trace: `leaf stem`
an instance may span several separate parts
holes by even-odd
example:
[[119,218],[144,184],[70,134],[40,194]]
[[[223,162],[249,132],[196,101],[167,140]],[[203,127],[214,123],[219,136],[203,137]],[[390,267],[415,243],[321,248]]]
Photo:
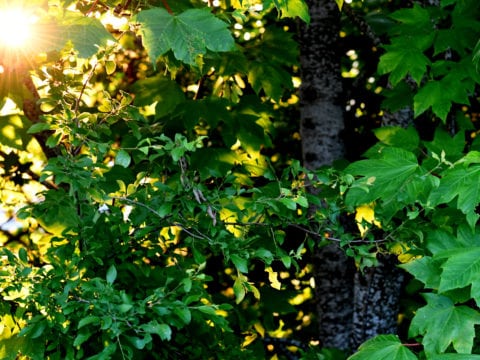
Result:
[[172,10],[169,5],[167,0],[162,0],[162,2],[164,6],[168,13],[172,15],[174,14]]

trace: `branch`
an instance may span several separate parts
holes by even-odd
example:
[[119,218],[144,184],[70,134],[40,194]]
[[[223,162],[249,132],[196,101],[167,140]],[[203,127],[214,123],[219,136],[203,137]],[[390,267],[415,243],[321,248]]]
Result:
[[[34,124],[41,122],[41,116],[43,113],[39,105],[40,96],[33,81],[31,76],[27,70],[24,70],[23,83],[26,88],[31,96],[31,98],[25,97],[23,100],[23,112],[26,117]],[[46,144],[47,140],[52,132],[50,131],[43,131],[33,135],[40,145],[46,157],[49,158],[54,157],[58,155],[58,150],[53,148],[48,147]]]

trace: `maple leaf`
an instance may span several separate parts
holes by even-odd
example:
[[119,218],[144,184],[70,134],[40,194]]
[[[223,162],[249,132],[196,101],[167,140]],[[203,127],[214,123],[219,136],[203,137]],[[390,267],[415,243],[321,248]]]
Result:
[[136,19],[141,25],[141,31],[144,45],[153,64],[161,55],[172,49],[175,58],[183,62],[195,66],[197,57],[204,54],[209,50],[217,52],[231,51],[234,46],[234,40],[228,28],[228,24],[219,19],[212,14],[209,9],[190,9],[183,12],[178,15],[173,15],[161,8],[151,8],[153,9],[143,10],[137,15]]
[[98,46],[106,45],[109,40],[114,41],[113,36],[109,33],[98,19],[71,14],[62,20],[64,24],[59,26],[58,32],[55,36],[59,36],[60,43],[70,41],[78,52],[80,57],[86,58],[91,56],[98,51]]
[[248,75],[248,80],[255,92],[259,93],[262,88],[266,95],[277,101],[282,97],[284,87],[285,88],[291,89],[293,86],[291,78],[287,72],[281,68],[281,67],[263,62],[256,61],[251,64]]
[[77,52],[78,50],[78,56],[82,58],[87,58],[97,53],[99,47],[107,45],[109,41],[115,42],[115,38],[108,32],[104,26],[98,19],[87,17],[72,11],[68,11],[58,18],[56,22],[48,22],[39,24],[35,29],[37,41],[32,46],[32,50],[36,52],[48,52],[54,50],[61,51],[69,42]]
[[404,269],[414,276],[418,280],[424,283],[426,287],[435,289],[439,287],[439,283],[441,272],[439,265],[433,258],[426,256],[415,260],[405,264],[401,264],[400,267]]
[[[301,19],[306,23],[310,23],[310,17],[307,4],[302,0],[273,0],[275,5],[281,14],[280,18],[294,18],[298,16]],[[337,1],[337,5],[341,8],[341,4]]]
[[402,344],[397,336],[393,335],[381,335],[367,341],[361,345],[358,352],[347,359],[350,360],[369,360],[373,359],[380,360],[415,360],[418,358],[409,349]]
[[448,256],[447,261],[442,266],[443,270],[440,281],[439,291],[443,292],[457,288],[465,287],[475,282],[480,282],[480,246],[472,247],[459,249],[447,250],[443,253],[440,253],[439,256]]
[[431,107],[434,114],[440,118],[445,123],[448,114],[451,108],[453,102],[467,105],[469,104],[468,95],[471,87],[469,82],[463,82],[458,77],[448,76],[448,75],[439,81],[429,81],[422,87],[414,97],[414,110],[415,118]]
[[424,335],[423,343],[427,357],[431,354],[438,354],[443,352],[452,344],[455,351],[465,354],[470,354],[473,346],[473,340],[475,336],[475,325],[480,324],[480,313],[466,306],[455,306],[452,300],[447,297],[432,293],[422,294],[427,301],[427,305],[419,309],[412,321],[409,331],[409,337],[414,337],[420,335]]
[[410,74],[415,81],[419,84],[423,76],[427,72],[427,67],[430,63],[430,60],[419,50],[413,47],[384,46],[389,51],[381,56],[379,61],[378,70],[381,75],[390,73],[389,78],[390,82],[395,86],[397,84],[409,74]]
[[404,189],[407,197],[411,195],[406,187],[409,182],[416,181],[426,182],[420,178],[416,179],[421,173],[417,160],[414,154],[405,150],[391,147],[393,148],[383,148],[381,152],[381,158],[371,159],[358,161],[348,166],[346,170],[353,175],[361,176],[354,185],[348,192],[346,198],[346,203],[355,206],[370,203],[380,198],[386,202],[395,200],[399,194],[399,189]]
[[475,213],[475,209],[480,201],[480,183],[478,180],[480,173],[480,166],[474,166],[468,167],[460,166],[447,171],[446,175],[442,178],[438,187],[431,192],[429,199],[430,205],[435,206],[444,203],[448,203],[457,197],[457,208],[467,215],[467,220],[471,227],[473,228],[480,215]]

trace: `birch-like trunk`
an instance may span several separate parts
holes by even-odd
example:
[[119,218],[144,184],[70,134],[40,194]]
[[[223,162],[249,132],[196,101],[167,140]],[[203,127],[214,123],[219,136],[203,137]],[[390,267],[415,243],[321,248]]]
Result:
[[[334,0],[308,0],[311,18],[311,23],[302,27],[300,35],[302,84],[300,90],[301,126],[302,145],[304,166],[310,169],[316,169],[324,165],[329,165],[344,155],[344,149],[341,133],[344,128],[342,100],[342,84],[340,72],[340,57],[338,44],[340,25],[340,14]],[[354,267],[352,262],[336,244],[330,244],[317,250],[315,256],[314,271],[319,331],[319,339],[323,347],[332,347],[346,350],[349,346],[352,330],[353,308],[353,281]]]
[[[394,257],[379,257],[379,267],[367,268],[363,274],[357,272],[352,260],[334,242],[318,249],[314,257],[314,271],[319,337],[322,346],[354,351],[361,343],[379,334],[395,333],[397,325],[398,303],[403,276],[396,267]],[[304,166],[310,169],[317,169],[343,157],[344,145],[341,135],[344,128],[343,114],[342,83],[340,69],[341,54],[339,52],[340,12],[333,0],[307,0],[310,9],[311,23],[302,27],[300,33],[302,85],[300,89],[301,134]],[[389,119],[393,123],[404,123],[405,119],[399,116]]]

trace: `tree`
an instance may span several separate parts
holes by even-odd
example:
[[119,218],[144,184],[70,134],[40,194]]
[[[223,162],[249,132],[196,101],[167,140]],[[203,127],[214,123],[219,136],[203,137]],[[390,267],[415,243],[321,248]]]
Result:
[[[475,325],[479,323],[477,280],[478,230],[476,224],[478,155],[475,126],[477,81],[475,47],[480,34],[475,1],[441,1],[440,6],[381,4],[354,5],[386,45],[363,59],[378,59],[378,73],[367,60],[359,70],[374,77],[372,92],[361,77],[351,77],[352,100],[370,94],[371,103],[357,106],[361,120],[375,122],[379,93],[386,98],[381,108],[393,111],[411,105],[417,118],[415,128],[381,127],[373,131],[377,140],[362,158],[318,168],[319,162],[304,169],[295,156],[299,141],[290,118],[297,104],[298,46],[294,36],[295,18],[310,22],[306,4],[299,0],[264,2],[248,1],[206,2],[170,1],[37,1],[22,5],[40,36],[32,45],[14,49],[3,42],[0,73],[1,93],[2,229],[1,315],[0,352],[2,358],[62,359],[223,358],[309,357],[337,359],[343,356],[335,350],[315,347],[312,332],[311,255],[323,244],[333,241],[365,272],[383,256],[396,255],[413,280],[406,289],[424,297],[403,313],[409,333],[380,335],[365,342],[350,359],[393,358],[476,359]],[[457,131],[454,137],[445,129],[455,122]],[[318,13],[311,8],[311,25],[316,24]],[[368,16],[368,11],[381,9],[376,19]],[[356,37],[356,32],[344,24],[341,29]],[[326,3],[331,15],[341,13]]]

